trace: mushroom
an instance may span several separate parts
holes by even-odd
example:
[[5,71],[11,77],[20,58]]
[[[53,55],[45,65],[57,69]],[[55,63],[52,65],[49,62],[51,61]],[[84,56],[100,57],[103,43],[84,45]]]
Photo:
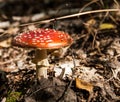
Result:
[[68,34],[62,31],[57,31],[53,29],[49,29],[39,28],[35,30],[31,30],[27,32],[24,32],[16,36],[13,40],[13,44],[18,46],[25,47],[29,47],[36,48],[35,55],[35,59],[34,57],[33,61],[36,65],[36,77],[39,79],[43,78],[41,77],[47,78],[47,69],[49,65],[49,63],[47,57],[47,50],[50,49],[56,49],[68,46],[72,44],[73,40]]

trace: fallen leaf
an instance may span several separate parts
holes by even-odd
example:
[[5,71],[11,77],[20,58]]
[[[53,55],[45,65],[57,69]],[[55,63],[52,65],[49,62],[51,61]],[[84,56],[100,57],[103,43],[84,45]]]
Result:
[[113,29],[117,27],[113,24],[109,23],[104,23],[100,25],[99,28],[101,30],[109,29]]
[[0,48],[2,47],[6,47],[5,48],[12,46],[11,45],[12,38],[9,38],[5,40],[0,42]]
[[10,22],[8,21],[3,21],[5,22],[0,22],[0,28],[8,28],[10,26]]
[[85,82],[85,81],[78,78],[76,78],[75,82],[76,80],[76,88],[82,89],[90,92],[90,94],[93,90],[93,85],[91,83]]

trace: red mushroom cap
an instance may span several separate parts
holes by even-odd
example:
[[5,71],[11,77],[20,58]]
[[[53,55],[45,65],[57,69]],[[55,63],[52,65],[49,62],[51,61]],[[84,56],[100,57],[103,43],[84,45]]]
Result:
[[13,39],[13,43],[14,45],[18,45],[24,47],[34,47],[44,49],[52,49],[64,47],[69,45],[72,44],[73,40],[68,34],[62,31],[57,31],[53,29],[46,29],[40,28],[38,29],[22,33],[17,36]]

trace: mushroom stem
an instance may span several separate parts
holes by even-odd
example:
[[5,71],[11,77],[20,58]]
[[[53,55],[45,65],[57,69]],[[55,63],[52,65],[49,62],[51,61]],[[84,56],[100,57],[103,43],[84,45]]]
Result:
[[37,79],[39,79],[40,80],[43,76],[43,78],[47,78],[48,77],[47,74],[47,69],[49,65],[49,63],[47,57],[47,50],[43,49],[44,50],[37,49],[35,54],[35,58],[33,59],[33,63],[37,64],[36,65],[36,75]]

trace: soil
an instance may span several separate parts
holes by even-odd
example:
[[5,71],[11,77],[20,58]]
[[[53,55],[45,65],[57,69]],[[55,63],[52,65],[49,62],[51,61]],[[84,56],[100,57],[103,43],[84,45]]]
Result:
[[[120,11],[93,13],[89,13],[96,10],[111,9],[116,9],[120,8],[120,3],[116,0],[111,1],[107,0],[106,1],[100,0],[86,0],[82,1],[76,0],[67,0],[69,1],[61,0],[43,0],[45,1],[37,0],[5,0],[7,1],[1,0],[0,3],[0,101],[3,102],[119,102],[120,100],[120,29]],[[22,47],[12,45],[13,38],[22,32],[32,30],[38,28],[49,28],[67,32],[73,39],[72,45],[67,48],[63,48],[62,53],[58,54],[59,50],[51,51],[48,52],[48,59],[50,63],[50,67],[48,69],[48,74],[49,78],[47,79],[44,78],[40,80],[36,80],[36,67],[32,60],[35,54],[35,48],[20,48]],[[71,17],[67,17],[59,19],[57,18],[69,15],[73,15],[77,13],[81,13],[83,12],[89,12],[88,14],[77,16]]]

